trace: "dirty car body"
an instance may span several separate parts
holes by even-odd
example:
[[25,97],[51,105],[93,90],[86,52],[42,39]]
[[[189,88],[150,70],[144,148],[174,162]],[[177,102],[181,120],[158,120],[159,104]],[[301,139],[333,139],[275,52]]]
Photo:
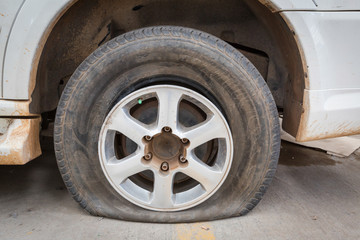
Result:
[[[360,133],[360,84],[358,80],[360,76],[359,59],[357,55],[359,48],[360,32],[356,30],[360,20],[360,4],[356,1],[320,0],[294,1],[278,0],[270,1],[263,0],[259,2],[269,9],[273,15],[277,15],[284,20],[287,27],[293,34],[296,44],[294,51],[298,52],[301,58],[295,59],[302,67],[302,72],[297,74],[284,92],[283,97],[292,108],[285,113],[284,124],[290,133],[299,141],[304,141],[355,134]],[[0,164],[23,164],[36,157],[40,154],[38,138],[31,135],[38,135],[40,120],[40,115],[44,109],[38,106],[30,108],[32,102],[36,97],[40,99],[38,105],[44,104],[39,96],[34,96],[36,85],[39,75],[40,56],[44,52],[44,47],[56,24],[77,1],[64,0],[55,2],[49,1],[40,2],[29,0],[3,1],[1,3],[1,20],[0,51],[1,57],[0,80],[0,117],[7,120],[1,121]],[[23,123],[31,126],[22,131],[22,144],[16,143],[9,145],[9,140],[15,142],[15,138],[11,138],[11,119],[18,119]],[[58,80],[67,76],[59,75]],[[35,140],[35,144],[28,142]]]

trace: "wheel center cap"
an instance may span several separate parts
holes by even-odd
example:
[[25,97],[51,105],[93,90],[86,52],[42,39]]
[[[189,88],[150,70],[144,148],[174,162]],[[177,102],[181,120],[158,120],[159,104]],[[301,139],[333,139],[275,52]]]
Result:
[[165,132],[164,132],[154,136],[151,146],[153,150],[154,155],[161,159],[168,160],[169,160],[176,157],[181,153],[183,152],[183,145],[179,137],[176,136],[171,133]]
[[190,143],[187,139],[180,139],[177,135],[173,134],[171,128],[165,126],[161,131],[161,132],[153,136],[144,136],[144,142],[145,146],[144,153],[144,160],[155,168],[160,169],[165,172],[176,168],[180,166],[186,166],[187,162],[186,157],[186,150]]

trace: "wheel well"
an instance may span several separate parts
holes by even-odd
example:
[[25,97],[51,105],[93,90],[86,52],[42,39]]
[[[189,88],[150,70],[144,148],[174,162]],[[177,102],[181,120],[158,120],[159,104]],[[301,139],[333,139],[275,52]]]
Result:
[[131,0],[103,0],[99,1],[85,0],[79,0],[66,11],[53,28],[47,40],[39,61],[35,89],[32,95],[31,111],[35,113],[42,113],[52,111],[56,109],[61,93],[70,77],[83,60],[99,46],[112,38],[129,31],[147,26],[162,25],[175,25],[189,27],[210,33],[228,42],[240,51],[254,64],[266,81],[280,110],[284,110],[283,127],[294,136],[296,134],[301,116],[304,85],[304,73],[300,53],[295,40],[294,35],[279,13],[273,13],[259,2],[251,0],[208,1],[198,0],[161,0],[157,1],[143,0],[135,2]]

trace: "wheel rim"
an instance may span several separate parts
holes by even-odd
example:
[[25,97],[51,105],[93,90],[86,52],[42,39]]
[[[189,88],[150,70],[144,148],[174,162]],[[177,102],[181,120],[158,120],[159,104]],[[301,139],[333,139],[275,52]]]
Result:
[[[226,178],[232,162],[233,148],[233,142],[230,129],[224,117],[217,107],[205,97],[189,89],[172,85],[157,85],[138,90],[121,99],[111,110],[107,116],[102,126],[99,137],[99,157],[103,172],[111,185],[120,195],[129,201],[143,208],[159,211],[178,211],[193,207],[203,202],[217,191]],[[184,112],[199,112],[205,116],[205,120],[193,125],[182,122]],[[143,104],[142,112],[148,116],[147,120],[136,118],[133,110]],[[156,98],[156,111],[151,113],[145,103],[152,102]],[[195,111],[185,111],[183,102],[190,102]],[[207,151],[211,150],[213,154],[199,154],[201,148],[206,147]],[[122,141],[120,145],[116,139],[119,134],[128,141]],[[130,150],[120,150],[118,145],[124,147]],[[184,117],[189,120],[192,117]]]

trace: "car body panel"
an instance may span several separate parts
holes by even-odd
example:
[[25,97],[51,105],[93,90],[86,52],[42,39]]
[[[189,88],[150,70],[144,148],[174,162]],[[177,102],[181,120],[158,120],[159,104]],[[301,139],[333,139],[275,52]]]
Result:
[[8,42],[8,38],[14,21],[16,18],[18,11],[21,7],[24,1],[25,0],[9,0],[5,1],[0,1],[0,97],[2,97],[3,93],[2,89],[3,83],[2,84],[3,76],[3,63],[5,55],[5,50]]
[[35,85],[35,81],[38,62],[41,54],[41,51],[52,28],[67,7],[69,7],[72,1],[68,0],[47,1],[31,0],[26,0],[22,6],[13,24],[12,30],[9,36],[4,59],[3,72],[3,98],[8,99],[29,100]]
[[0,99],[0,116],[3,117],[28,117],[39,116],[39,114],[35,114],[30,112],[30,106],[31,100],[23,100],[19,101]]
[[303,114],[302,117],[296,140],[301,142],[327,138],[360,134],[360,88],[352,89],[304,90],[304,99],[303,108],[306,109]]
[[292,11],[281,13],[292,25],[294,32],[303,51],[307,67],[307,72],[309,80],[305,82],[305,88],[311,90],[343,89],[352,88],[360,88],[360,67],[360,58],[357,56],[360,51],[360,31],[356,31],[360,25],[360,12],[300,12]]
[[360,133],[360,67],[360,58],[357,56],[360,51],[360,31],[354,31],[360,24],[360,12],[303,12],[291,11],[281,13],[292,25],[296,37],[301,49],[306,66],[307,81],[305,81],[305,85],[303,109],[303,113],[296,138],[299,141],[305,141]]

